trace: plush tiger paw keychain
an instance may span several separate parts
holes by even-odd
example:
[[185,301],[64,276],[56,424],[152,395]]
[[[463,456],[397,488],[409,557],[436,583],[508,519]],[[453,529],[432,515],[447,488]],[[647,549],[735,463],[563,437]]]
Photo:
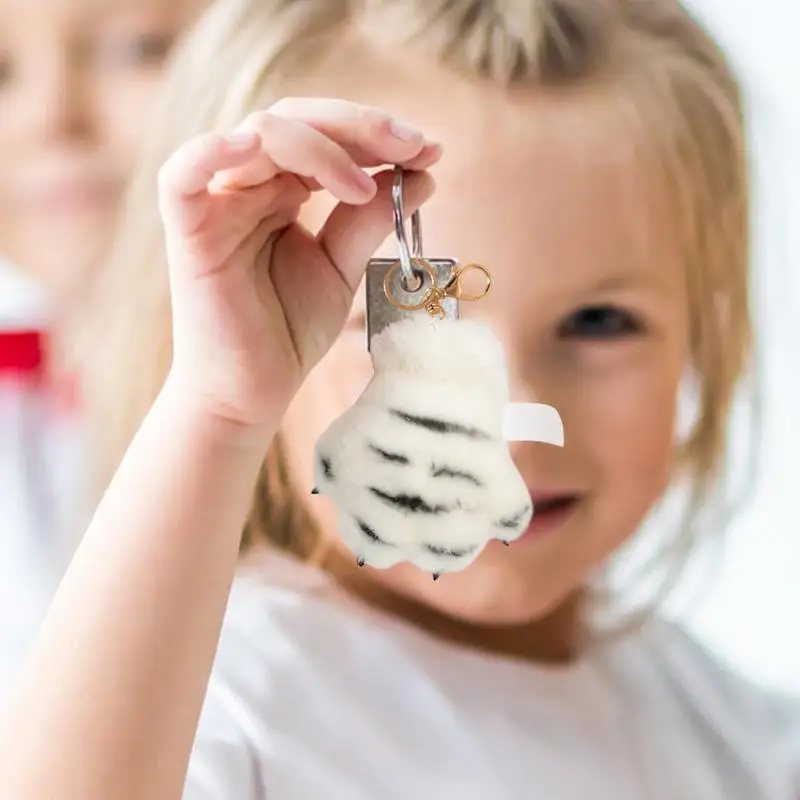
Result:
[[[453,259],[423,259],[419,215],[412,215],[413,258],[405,240],[401,169],[397,169],[392,200],[400,259],[372,259],[367,270],[368,345],[376,373],[357,402],[324,432],[316,444],[315,492],[329,497],[338,507],[340,535],[360,564],[383,569],[407,561],[438,578],[442,573],[462,570],[473,562],[492,538],[509,545],[526,531],[534,511],[529,491],[512,460],[507,442],[512,439],[543,441],[563,446],[563,426],[555,408],[538,404],[516,404],[511,415],[505,359],[501,344],[487,326],[460,318],[460,302],[482,299],[491,287],[491,274],[481,265],[459,266]],[[464,276],[474,270],[485,278],[484,291],[468,296],[464,289]]]

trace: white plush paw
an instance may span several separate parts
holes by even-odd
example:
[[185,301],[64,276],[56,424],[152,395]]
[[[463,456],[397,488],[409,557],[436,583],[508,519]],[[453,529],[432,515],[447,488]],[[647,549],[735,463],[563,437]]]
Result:
[[534,513],[529,491],[510,456],[504,429],[509,390],[501,344],[486,327],[467,321],[433,320],[423,314],[391,325],[374,338],[371,349],[376,374],[358,401],[326,430],[317,443],[315,477],[317,492],[332,499],[338,507],[341,538],[360,562],[383,569],[405,561],[435,575],[463,569],[474,561],[491,538],[510,542],[522,536]]

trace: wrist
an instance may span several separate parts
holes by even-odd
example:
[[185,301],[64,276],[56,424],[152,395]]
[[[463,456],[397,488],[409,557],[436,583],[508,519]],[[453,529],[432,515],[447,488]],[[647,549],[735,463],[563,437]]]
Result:
[[190,426],[201,436],[221,445],[244,451],[251,451],[264,455],[280,425],[280,416],[276,410],[273,419],[265,419],[256,424],[242,421],[229,414],[176,372],[172,371],[168,376],[161,391],[158,401],[178,423]]

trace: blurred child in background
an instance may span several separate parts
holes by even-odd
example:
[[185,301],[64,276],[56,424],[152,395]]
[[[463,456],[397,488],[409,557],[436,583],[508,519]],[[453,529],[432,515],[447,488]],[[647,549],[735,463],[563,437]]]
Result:
[[68,536],[78,520],[85,475],[79,380],[69,354],[70,333],[82,322],[95,271],[101,268],[127,182],[136,161],[139,140],[150,124],[148,112],[175,38],[204,6],[203,0],[0,0],[0,427],[0,694],[43,610],[74,546]]

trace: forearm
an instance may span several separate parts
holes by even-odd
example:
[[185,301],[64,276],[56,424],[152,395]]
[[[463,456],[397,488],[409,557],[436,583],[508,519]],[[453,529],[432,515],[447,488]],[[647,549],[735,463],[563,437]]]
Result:
[[20,689],[4,719],[0,765],[0,799],[19,800],[103,800],[132,798],[154,800],[179,798],[236,562],[240,537],[250,497],[271,433],[238,441],[181,401],[169,388],[160,396],[138,434],[100,506],[50,610]]

